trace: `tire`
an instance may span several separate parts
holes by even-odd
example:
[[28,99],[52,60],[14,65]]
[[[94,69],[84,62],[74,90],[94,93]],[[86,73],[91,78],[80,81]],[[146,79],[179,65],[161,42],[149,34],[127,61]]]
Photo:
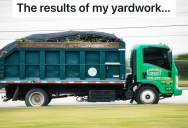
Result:
[[49,104],[50,103],[52,99],[50,97],[48,103]]
[[136,99],[137,103],[140,104],[158,104],[159,100],[159,93],[154,87],[150,86],[144,86],[140,88],[137,94]]
[[38,88],[34,88],[30,90],[29,90],[26,95],[25,98],[25,102],[27,106],[31,106],[35,107],[36,106],[47,106],[49,101],[49,99],[48,95],[45,90]]

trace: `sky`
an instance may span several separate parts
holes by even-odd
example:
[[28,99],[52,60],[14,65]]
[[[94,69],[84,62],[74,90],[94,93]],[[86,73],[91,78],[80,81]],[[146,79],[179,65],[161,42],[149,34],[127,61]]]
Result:
[[[91,30],[97,28],[112,28],[133,27],[154,26],[177,25],[181,25],[188,24],[188,0],[176,0],[177,5],[176,6],[177,16],[174,18],[105,18],[96,18],[98,19],[90,18],[32,18],[12,18],[12,4],[11,0],[0,0],[0,31],[33,31],[31,32],[0,32],[0,49],[6,45],[11,42],[12,42],[16,39],[24,37],[32,34],[43,33],[52,33],[56,32],[55,30],[59,30],[64,31],[68,30],[85,29]],[[126,44],[126,56],[129,50],[133,45],[138,44],[156,44],[160,43],[167,44],[172,49],[173,55],[176,55],[184,53],[188,53],[188,26],[176,26],[172,27],[163,27],[145,28],[141,28],[107,29],[100,29],[94,31],[100,31],[114,34],[118,37],[123,39]],[[33,30],[53,30],[48,32],[44,31],[37,32]]]

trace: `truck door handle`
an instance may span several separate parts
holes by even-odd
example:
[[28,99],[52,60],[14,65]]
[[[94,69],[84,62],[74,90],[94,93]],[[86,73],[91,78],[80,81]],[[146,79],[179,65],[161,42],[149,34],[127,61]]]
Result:
[[146,72],[143,72],[143,78],[146,78]]

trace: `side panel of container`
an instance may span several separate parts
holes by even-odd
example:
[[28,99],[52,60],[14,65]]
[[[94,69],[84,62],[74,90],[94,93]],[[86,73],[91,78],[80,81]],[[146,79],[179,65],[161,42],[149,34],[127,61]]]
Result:
[[4,58],[0,63],[0,77],[1,81],[6,80],[12,81],[17,80],[55,80],[53,81],[60,80],[87,80],[91,81],[104,80],[108,80],[108,79],[116,81],[124,80],[125,74],[125,50],[120,50],[116,48],[93,48],[89,49],[85,48],[69,49],[60,48],[52,49],[35,48],[35,49],[31,48],[19,49],[14,48],[12,52],[8,55],[2,58]]

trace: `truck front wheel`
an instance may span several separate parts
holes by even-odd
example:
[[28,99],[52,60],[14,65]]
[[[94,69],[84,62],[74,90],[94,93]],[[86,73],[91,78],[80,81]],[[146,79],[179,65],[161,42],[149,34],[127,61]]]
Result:
[[140,88],[136,97],[136,100],[138,104],[158,104],[159,100],[159,94],[158,92],[154,87],[150,86],[142,86],[144,87]]
[[42,90],[44,89],[36,88],[32,88],[34,89],[29,90],[26,95],[25,98],[25,102],[27,106],[47,106],[49,102],[49,98],[46,92],[47,91]]

